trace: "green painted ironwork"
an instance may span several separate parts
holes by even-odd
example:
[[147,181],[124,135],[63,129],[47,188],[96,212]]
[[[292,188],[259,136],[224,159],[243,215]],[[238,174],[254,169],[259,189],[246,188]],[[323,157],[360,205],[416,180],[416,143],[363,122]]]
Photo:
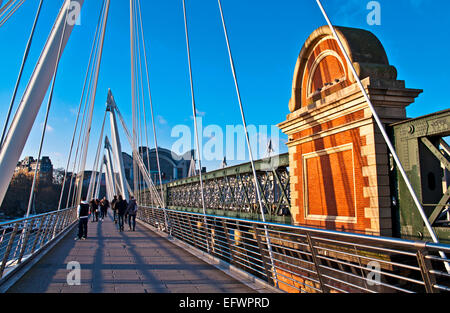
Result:
[[[261,219],[259,204],[256,197],[251,163],[246,163],[217,170],[202,174],[204,186],[206,213],[210,214],[238,218],[257,220]],[[262,192],[262,200],[267,220],[285,224],[291,224],[290,206],[289,161],[289,154],[287,153],[256,161],[255,166],[259,185]],[[200,194],[200,176],[196,176],[178,180],[163,185],[163,193],[169,209],[198,213],[203,213]],[[150,196],[147,192],[141,197],[150,205],[154,205]]]
[[[396,150],[417,195],[440,241],[450,243],[450,224],[446,218],[444,210],[449,208],[450,190],[450,156],[448,146],[444,138],[450,135],[450,109],[397,123],[390,126],[395,142]],[[398,173],[393,172],[392,184],[395,188],[393,193],[396,197],[398,207],[393,207],[393,214],[398,209],[398,215],[394,214],[394,224],[397,222],[397,232],[399,236],[407,238],[416,238],[427,240],[431,238],[414,206],[413,201],[403,181]]]

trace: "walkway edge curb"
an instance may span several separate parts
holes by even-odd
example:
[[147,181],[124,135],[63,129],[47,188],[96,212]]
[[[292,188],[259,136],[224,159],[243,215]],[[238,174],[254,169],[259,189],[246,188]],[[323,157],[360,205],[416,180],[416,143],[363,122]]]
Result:
[[155,233],[195,256],[218,269],[234,279],[235,279],[244,284],[258,293],[284,293],[284,292],[270,285],[266,282],[234,266],[226,262],[204,252],[176,238],[172,237],[169,238],[169,235],[161,231],[149,224],[139,219],[136,219],[137,222]]
[[25,275],[33,266],[37,263],[48,253],[63,239],[74,229],[77,224],[75,220],[72,225],[68,226],[66,230],[61,233],[50,242],[48,243],[35,255],[25,260],[19,265],[4,276],[0,281],[0,294],[5,293]]

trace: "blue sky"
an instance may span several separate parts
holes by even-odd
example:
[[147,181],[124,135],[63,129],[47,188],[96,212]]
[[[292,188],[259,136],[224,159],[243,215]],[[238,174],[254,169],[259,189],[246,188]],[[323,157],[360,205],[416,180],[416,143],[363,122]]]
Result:
[[[294,67],[303,42],[313,30],[326,24],[314,0],[222,0],[248,124],[275,125],[285,120],[288,110]],[[398,69],[398,79],[405,80],[407,87],[423,89],[424,93],[406,110],[410,118],[449,108],[449,100],[444,94],[450,63],[449,52],[450,2],[443,0],[381,0],[381,26],[369,26],[366,21],[368,0],[323,0],[323,4],[335,25],[362,28],[373,32],[381,41],[387,52],[390,63]],[[182,7],[182,0],[151,1],[141,0],[150,66],[150,77],[160,145],[169,149],[176,139],[170,137],[173,126],[183,124],[193,128]],[[197,107],[205,125],[217,124],[222,127],[241,123],[217,2],[213,0],[187,0]],[[97,0],[86,0],[82,10],[81,25],[75,27],[61,61],[43,154],[51,157],[56,168],[65,166],[76,116],[72,114],[77,108],[101,2]],[[88,169],[92,165],[103,116],[108,88],[112,89],[116,100],[127,122],[131,125],[131,104],[129,29],[129,3],[124,0],[112,0],[94,113],[94,121],[88,160]],[[38,1],[28,0],[0,30],[0,122],[2,127]],[[61,1],[47,0],[44,4],[31,51],[17,97],[16,108],[59,9]],[[45,101],[22,155],[37,155],[45,108]],[[219,167],[219,160],[204,163],[210,170]],[[129,145],[125,143],[125,136],[121,132],[124,151],[130,152]],[[286,137],[281,135],[280,151],[287,151],[284,144]]]

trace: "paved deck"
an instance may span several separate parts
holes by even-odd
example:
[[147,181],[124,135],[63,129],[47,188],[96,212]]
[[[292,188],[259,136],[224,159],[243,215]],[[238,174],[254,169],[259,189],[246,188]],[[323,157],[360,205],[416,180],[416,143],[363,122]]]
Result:
[[[88,239],[84,241],[74,241],[78,229],[73,230],[16,283],[8,292],[13,293],[186,293],[246,293],[254,291],[247,286],[180,248],[137,223],[136,232],[129,232],[125,226],[126,232],[118,232],[116,226],[109,216],[105,221],[97,223],[88,222]],[[67,281],[67,263],[77,261],[81,266],[81,286],[68,286]]]

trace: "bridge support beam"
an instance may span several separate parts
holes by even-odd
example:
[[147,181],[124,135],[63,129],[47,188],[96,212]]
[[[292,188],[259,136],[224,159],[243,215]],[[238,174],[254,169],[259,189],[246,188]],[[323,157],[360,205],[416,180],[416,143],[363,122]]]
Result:
[[[38,113],[46,94],[51,81],[58,57],[59,47],[65,23],[67,23],[61,47],[61,54],[62,54],[71,34],[74,26],[66,20],[66,13],[71,5],[72,0],[66,0],[63,4],[60,10],[54,25],[48,38],[25,91],[15,116],[13,120],[0,152],[0,204],[2,203],[8,188],[16,166],[19,160]],[[85,0],[77,0],[81,8]]]

